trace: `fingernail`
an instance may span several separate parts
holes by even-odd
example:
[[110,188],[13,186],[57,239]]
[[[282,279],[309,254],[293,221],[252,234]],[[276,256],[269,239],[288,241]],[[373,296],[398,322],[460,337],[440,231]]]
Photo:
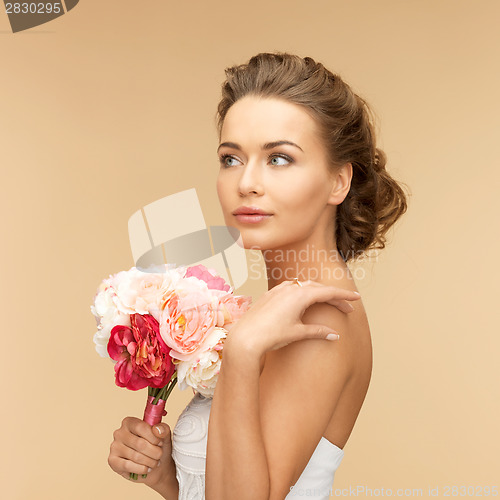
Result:
[[161,463],[161,461],[159,461],[157,465],[157,467],[159,467]]
[[163,434],[161,433],[163,432],[161,427],[157,426],[156,425],[156,429],[157,429],[159,434]]
[[148,468],[148,473],[152,471],[152,468]]
[[164,442],[163,441],[159,441],[161,442],[157,445],[159,446],[163,446]]
[[336,334],[330,333],[332,334],[328,334],[326,337],[327,340],[336,340],[340,338],[340,336]]
[[354,294],[360,297],[361,296],[360,293],[356,292],[354,292]]

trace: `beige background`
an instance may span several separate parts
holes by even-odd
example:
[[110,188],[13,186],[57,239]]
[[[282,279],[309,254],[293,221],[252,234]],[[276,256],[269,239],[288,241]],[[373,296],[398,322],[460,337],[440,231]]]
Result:
[[[146,391],[133,392],[115,387],[112,363],[99,357],[93,347],[95,322],[89,307],[100,280],[133,265],[126,221],[139,208],[169,194],[196,187],[208,225],[224,224],[214,185],[218,169],[214,116],[226,65],[243,62],[260,51],[283,50],[315,58],[337,72],[371,103],[380,119],[380,144],[389,156],[388,171],[412,188],[409,210],[390,234],[388,246],[375,260],[360,267],[357,281],[369,316],[373,338],[374,360],[372,384],[335,479],[335,488],[387,488],[421,488],[426,498],[428,487],[465,486],[478,487],[473,493],[485,495],[484,486],[500,486],[498,467],[500,394],[499,389],[497,283],[499,157],[498,153],[500,68],[498,63],[500,3],[496,1],[419,0],[195,2],[84,0],[71,12],[48,24],[13,35],[4,12],[0,12],[0,141],[2,180],[1,290],[3,345],[1,368],[3,387],[1,475],[2,499],[143,499],[159,497],[145,486],[129,483],[106,464],[113,431],[127,414],[142,417]],[[169,401],[166,421],[171,427],[193,394],[176,391]],[[256,297],[266,290],[266,280],[254,278],[238,291]]]

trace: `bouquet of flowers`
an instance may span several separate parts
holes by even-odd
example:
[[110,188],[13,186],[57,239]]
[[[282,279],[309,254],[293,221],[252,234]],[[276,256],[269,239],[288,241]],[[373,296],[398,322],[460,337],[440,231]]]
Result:
[[[177,381],[181,391],[189,387],[206,397],[213,396],[221,363],[223,343],[231,327],[250,307],[252,298],[247,296],[234,296],[232,288],[213,270],[202,265],[177,267],[167,264],[142,271],[135,268],[112,275],[101,283],[90,308],[97,321],[97,332],[94,336],[95,347],[100,356],[110,358],[114,364],[116,385],[135,391],[148,386],[148,397],[143,419],[151,425],[158,424],[167,413],[164,409],[166,401]],[[137,479],[137,474],[131,474],[130,478]]]

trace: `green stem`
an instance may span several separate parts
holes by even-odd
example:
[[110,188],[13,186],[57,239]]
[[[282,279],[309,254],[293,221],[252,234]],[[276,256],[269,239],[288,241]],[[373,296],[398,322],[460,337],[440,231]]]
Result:
[[175,377],[171,382],[170,386],[167,390],[165,398],[165,401],[169,397],[173,389],[177,382],[177,377]]
[[157,392],[156,396],[152,402],[153,405],[157,405],[160,398],[162,394],[163,388],[162,388]]

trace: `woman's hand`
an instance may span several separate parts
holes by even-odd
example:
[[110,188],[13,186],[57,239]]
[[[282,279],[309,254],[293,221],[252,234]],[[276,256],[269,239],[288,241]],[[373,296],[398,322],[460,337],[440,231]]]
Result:
[[335,339],[326,335],[339,333],[324,325],[318,324],[303,324],[301,318],[308,307],[317,302],[326,302],[337,307],[341,311],[348,313],[355,309],[347,301],[357,300],[361,296],[356,292],[332,286],[327,286],[315,281],[309,280],[302,282],[302,287],[292,281],[284,281],[262,295],[236,323],[224,343],[225,350],[235,345],[243,346],[255,355],[261,356],[270,350],[278,349],[291,343],[303,339],[324,338]]
[[[108,459],[108,463],[112,470],[130,481],[130,473],[135,473],[139,476],[134,482],[146,484],[155,489],[158,485],[166,482],[170,479],[175,479],[176,475],[175,463],[171,455],[172,451],[171,432],[170,427],[164,423],[157,424],[153,427],[146,422],[135,417],[125,417],[120,428],[114,431],[113,435],[114,439],[110,446],[110,453]],[[142,474],[147,474],[146,478],[142,478]],[[158,428],[162,430],[160,434]]]

